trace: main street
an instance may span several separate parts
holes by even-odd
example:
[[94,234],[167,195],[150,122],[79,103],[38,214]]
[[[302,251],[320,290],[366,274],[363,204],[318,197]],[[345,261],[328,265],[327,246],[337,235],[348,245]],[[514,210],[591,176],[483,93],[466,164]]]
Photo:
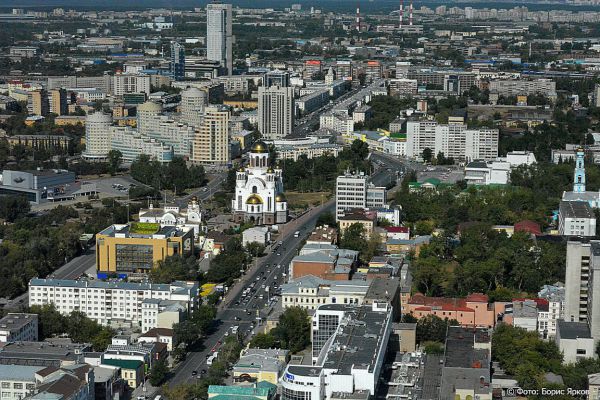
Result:
[[[297,219],[288,223],[285,227],[277,240],[283,242],[277,251],[271,252],[258,260],[247,270],[245,274],[226,295],[217,312],[215,328],[211,334],[204,339],[204,348],[199,351],[190,352],[185,360],[173,371],[173,375],[169,381],[171,385],[189,383],[195,379],[201,377],[203,369],[208,369],[206,362],[207,357],[214,351],[218,351],[219,347],[232,327],[236,325],[243,336],[248,335],[257,324],[259,319],[266,318],[274,304],[269,302],[269,296],[265,290],[268,286],[271,293],[274,286],[279,286],[286,281],[290,263],[293,257],[298,254],[301,245],[307,236],[313,229],[319,216],[324,213],[333,212],[336,200],[332,199],[321,206],[311,209]],[[373,173],[372,180],[375,185],[384,185],[388,183],[392,173],[385,168]],[[243,299],[243,291],[253,284],[254,291],[250,297]],[[295,231],[300,231],[299,237],[294,237]],[[193,375],[193,370],[198,373]]]

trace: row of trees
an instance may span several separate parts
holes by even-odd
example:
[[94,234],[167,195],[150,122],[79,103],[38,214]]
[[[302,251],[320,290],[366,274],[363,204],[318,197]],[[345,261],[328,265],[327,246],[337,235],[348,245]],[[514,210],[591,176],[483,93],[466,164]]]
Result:
[[430,244],[423,247],[418,258],[412,263],[415,289],[430,296],[464,296],[473,292],[485,292],[495,300],[510,301],[512,297],[521,292],[536,293],[543,284],[549,284],[564,279],[564,262],[566,249],[563,243],[551,243],[540,240],[534,241],[526,233],[518,232],[510,237],[503,233],[492,230],[489,224],[476,224],[462,229],[459,243],[449,237],[434,237]]
[[[524,389],[537,389],[546,388],[583,390],[587,389],[587,375],[600,372],[600,361],[593,359],[582,359],[573,364],[563,365],[561,353],[554,342],[541,340],[536,332],[529,332],[521,328],[517,328],[509,325],[501,324],[496,329],[492,337],[492,356],[494,360],[498,361],[507,374],[515,376],[520,386]],[[549,372],[563,376],[564,385],[548,383],[543,376]],[[569,396],[553,396],[553,398],[564,399],[573,399]],[[540,397],[527,397],[532,399],[544,398]]]
[[297,161],[291,160],[283,160],[282,165],[286,190],[305,192],[329,190],[333,190],[336,177],[348,169],[352,171],[361,171],[368,172],[370,169],[370,163],[366,158],[369,153],[368,145],[360,140],[355,140],[350,147],[345,148],[339,153],[337,158],[331,155],[326,155],[309,159],[304,155],[300,157]]
[[278,325],[267,333],[259,333],[254,336],[250,343],[250,347],[257,348],[282,348],[289,349],[292,353],[296,353],[305,349],[310,343],[310,320],[305,309],[298,307],[288,307],[280,317]]
[[38,314],[39,322],[39,338],[41,340],[62,335],[68,335],[74,342],[81,343],[91,343],[95,351],[104,351],[110,343],[115,333],[111,328],[102,326],[95,321],[87,317],[83,312],[77,311],[73,311],[67,315],[63,315],[56,310],[54,304],[30,307],[29,312]]
[[132,163],[130,172],[132,177],[137,180],[158,190],[168,189],[176,192],[176,194],[182,193],[186,189],[199,187],[203,185],[206,178],[203,166],[192,166],[188,167],[184,159],[180,157],[174,157],[172,161],[166,164],[150,158],[148,155],[142,154]]

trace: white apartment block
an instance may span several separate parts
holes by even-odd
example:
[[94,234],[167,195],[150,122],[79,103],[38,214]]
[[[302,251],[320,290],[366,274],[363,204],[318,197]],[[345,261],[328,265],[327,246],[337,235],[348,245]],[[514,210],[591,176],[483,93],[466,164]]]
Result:
[[498,157],[498,149],[499,131],[495,129],[468,129],[466,124],[439,124],[435,121],[408,121],[407,126],[407,156],[413,158],[421,157],[423,152],[427,148],[432,149],[434,157],[441,152],[445,157],[452,158],[458,161],[485,160],[492,160]]
[[145,93],[148,97],[151,93],[150,75],[134,74],[117,74],[113,76],[113,91],[115,96],[121,97],[125,94],[132,93]]
[[407,156],[407,144],[406,140],[390,138],[390,139],[383,141],[383,152],[389,154],[396,156],[403,157]]
[[337,177],[336,182],[336,221],[345,215],[345,212],[356,208],[362,209],[367,208],[379,208],[384,206],[386,202],[386,193],[384,187],[375,187],[370,181],[370,177],[361,172],[357,174],[346,172],[345,174]]
[[489,82],[489,88],[490,92],[497,91],[500,95],[507,96],[528,95],[540,93],[549,96],[554,96],[556,93],[556,82],[550,79],[524,80],[509,79],[505,80],[493,80]]
[[172,148],[155,139],[139,133],[134,129],[128,126],[111,126],[110,133],[111,149],[120,151],[124,161],[131,162],[135,161],[139,156],[143,154],[147,155],[151,158],[163,163],[172,161],[173,156],[173,152]]
[[294,89],[291,87],[283,87],[274,86],[270,87],[259,87],[258,94],[258,128],[264,139],[276,139],[291,135],[293,133],[294,109]]
[[20,341],[38,341],[38,314],[18,313],[9,313],[0,320],[0,342],[4,343]]
[[404,97],[408,97],[416,94],[418,87],[418,83],[416,79],[409,79],[401,78],[399,79],[391,79],[389,83],[390,95]]
[[232,75],[233,69],[233,54],[232,15],[232,4],[225,4],[213,3],[207,5],[206,9],[207,19],[207,33],[206,37],[207,51],[207,59],[213,61],[219,61],[222,67],[227,68],[228,75]]
[[561,201],[559,208],[559,233],[564,236],[573,236],[592,237],[596,235],[596,219],[595,214],[587,201]]
[[330,129],[334,131],[343,135],[351,135],[354,130],[354,121],[353,117],[343,113],[337,113],[331,112],[320,115],[320,129]]
[[196,135],[197,129],[187,124],[178,121],[166,115],[148,114],[150,115],[138,116],[138,121],[143,122],[138,129],[139,133],[143,134],[148,137],[159,141],[168,146],[172,146],[174,155],[185,157],[191,156],[193,139]]
[[21,400],[33,394],[36,388],[36,374],[47,367],[41,366],[8,365],[0,365],[0,384],[1,398],[8,400]]
[[553,338],[556,336],[557,320],[564,318],[565,296],[565,288],[562,286],[544,285],[541,291],[538,292],[538,297],[548,301],[548,309],[538,309],[538,332],[541,338]]
[[197,305],[198,293],[198,283],[176,282],[169,284],[157,284],[122,282],[85,281],[50,279],[35,279],[29,281],[29,306],[37,305],[54,304],[57,310],[62,314],[68,314],[73,311],[81,311],[88,317],[103,325],[142,326],[142,306],[145,300],[150,299],[171,300],[183,302],[188,310],[194,309]]

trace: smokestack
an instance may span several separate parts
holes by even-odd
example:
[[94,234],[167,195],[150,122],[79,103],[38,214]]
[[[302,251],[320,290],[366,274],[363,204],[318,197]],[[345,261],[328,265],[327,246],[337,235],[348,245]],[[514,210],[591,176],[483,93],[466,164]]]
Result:
[[404,0],[400,0],[399,18],[399,27],[402,28],[403,22],[404,4]]
[[412,26],[413,24],[413,2],[414,1],[410,0],[409,18],[409,25]]
[[356,17],[356,27],[359,32],[360,30],[360,22],[361,24],[360,17],[360,7],[359,2],[357,2]]

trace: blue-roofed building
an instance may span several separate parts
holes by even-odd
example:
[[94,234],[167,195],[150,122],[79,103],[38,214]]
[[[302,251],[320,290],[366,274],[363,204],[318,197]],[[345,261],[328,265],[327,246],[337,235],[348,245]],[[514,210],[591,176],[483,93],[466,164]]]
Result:
[[208,398],[212,400],[271,400],[275,398],[277,386],[267,381],[261,381],[251,386],[232,386],[210,385],[208,389]]

